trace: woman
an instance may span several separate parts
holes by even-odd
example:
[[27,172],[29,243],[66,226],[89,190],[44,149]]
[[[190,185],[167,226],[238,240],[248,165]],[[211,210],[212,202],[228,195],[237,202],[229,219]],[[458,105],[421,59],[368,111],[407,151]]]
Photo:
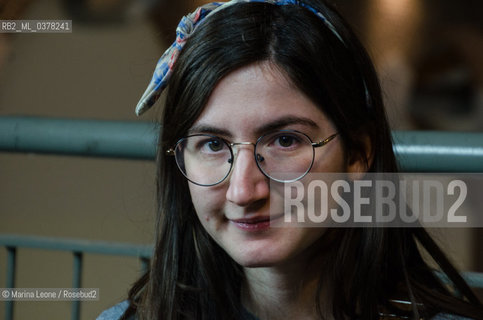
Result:
[[[161,58],[151,84],[137,108],[138,114],[150,107],[168,83],[162,130],[157,156],[159,209],[156,246],[150,271],[132,287],[128,301],[103,314],[104,319],[130,318],[143,319],[373,319],[389,317],[417,319],[443,319],[450,314],[482,319],[482,305],[423,228],[270,228],[270,186],[305,178],[306,172],[396,172],[397,168],[375,71],[364,49],[339,15],[322,0],[290,1],[265,0],[208,4],[182,20],[177,31],[178,37],[172,48]],[[453,283],[458,294],[443,284],[421,257],[417,242],[427,251]],[[288,179],[279,172],[290,174]]]

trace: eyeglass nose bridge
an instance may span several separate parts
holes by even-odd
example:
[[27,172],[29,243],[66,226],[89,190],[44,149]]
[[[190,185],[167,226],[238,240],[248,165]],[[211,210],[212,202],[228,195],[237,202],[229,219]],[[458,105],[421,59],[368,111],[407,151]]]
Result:
[[[233,143],[229,143],[230,148],[232,148],[232,152],[235,159],[238,153],[237,149],[236,149],[233,147],[240,146],[245,146],[252,145],[254,148],[254,152],[255,152],[257,144],[258,143],[248,142],[231,142]],[[265,160],[264,159],[261,155],[255,155],[256,162],[261,161]],[[232,159],[231,159],[232,161],[234,160]],[[258,163],[257,164],[258,166]]]
[[256,144],[257,143],[249,142],[232,142],[234,143],[229,143],[230,147],[232,147],[240,145],[253,145],[255,148]]
[[255,157],[255,161],[258,168],[262,173],[265,176],[270,179],[270,177],[264,172],[260,166],[260,163],[264,161],[266,159],[261,155],[256,153],[257,146],[258,140],[257,143],[249,142],[227,142],[230,147],[233,156],[230,160],[229,158],[229,162],[231,165],[230,170],[227,176],[231,175],[233,168],[235,164],[234,162],[238,155],[238,150],[233,147],[240,146],[247,146],[251,145],[254,147],[253,154]]

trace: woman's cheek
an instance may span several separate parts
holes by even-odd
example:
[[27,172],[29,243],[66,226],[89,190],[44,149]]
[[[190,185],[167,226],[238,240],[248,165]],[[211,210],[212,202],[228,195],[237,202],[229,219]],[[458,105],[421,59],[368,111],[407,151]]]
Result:
[[224,205],[224,201],[220,197],[220,193],[210,189],[210,187],[202,187],[194,185],[190,187],[190,192],[193,204],[196,212],[199,218],[203,224],[209,222],[214,216],[220,213]]

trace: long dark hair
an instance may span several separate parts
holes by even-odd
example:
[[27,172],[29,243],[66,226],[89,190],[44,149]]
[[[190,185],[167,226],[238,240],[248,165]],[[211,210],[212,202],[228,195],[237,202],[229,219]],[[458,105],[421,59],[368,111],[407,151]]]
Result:
[[[241,319],[246,312],[241,304],[241,291],[243,271],[211,238],[202,227],[194,210],[186,180],[177,169],[174,159],[164,153],[180,138],[184,136],[200,114],[216,84],[225,76],[236,69],[257,62],[268,62],[280,69],[296,87],[313,101],[335,125],[342,140],[347,160],[367,159],[369,172],[398,172],[393,152],[390,132],[385,116],[378,79],[367,53],[341,17],[323,1],[307,0],[307,4],[324,14],[336,29],[342,40],[324,24],[322,20],[307,9],[294,5],[277,6],[265,3],[240,3],[224,9],[206,18],[190,38],[179,56],[168,89],[157,156],[158,169],[157,180],[159,204],[157,226],[158,233],[150,272],[141,278],[129,292],[130,306],[124,316],[135,313],[139,319]],[[436,244],[423,228],[384,229],[380,228],[331,229],[333,249],[329,251],[324,267],[324,289],[330,292],[329,308],[336,319],[358,318],[365,319],[377,319],[381,310],[409,318],[430,317],[442,311],[481,319],[481,304]],[[424,261],[417,247],[418,243],[428,252],[452,282],[458,293],[446,287]],[[323,318],[321,303],[322,275],[315,299],[319,315]],[[400,308],[389,299],[403,299],[411,302],[411,309]],[[367,155],[367,139],[372,147]]]

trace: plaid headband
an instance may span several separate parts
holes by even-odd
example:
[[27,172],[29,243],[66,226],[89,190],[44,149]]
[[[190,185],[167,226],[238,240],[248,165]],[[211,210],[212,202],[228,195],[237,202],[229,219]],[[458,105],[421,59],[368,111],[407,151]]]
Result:
[[311,11],[323,21],[326,26],[341,42],[345,44],[342,38],[333,25],[328,21],[324,15],[308,5],[297,0],[234,0],[227,2],[214,2],[202,6],[192,13],[182,18],[176,30],[176,41],[166,50],[157,63],[153,76],[146,90],[137,105],[135,111],[138,116],[148,110],[158,99],[165,87],[166,87],[171,76],[173,67],[179,55],[187,40],[191,35],[199,24],[209,15],[237,3],[247,3],[251,2],[268,3],[276,5],[298,5]]

